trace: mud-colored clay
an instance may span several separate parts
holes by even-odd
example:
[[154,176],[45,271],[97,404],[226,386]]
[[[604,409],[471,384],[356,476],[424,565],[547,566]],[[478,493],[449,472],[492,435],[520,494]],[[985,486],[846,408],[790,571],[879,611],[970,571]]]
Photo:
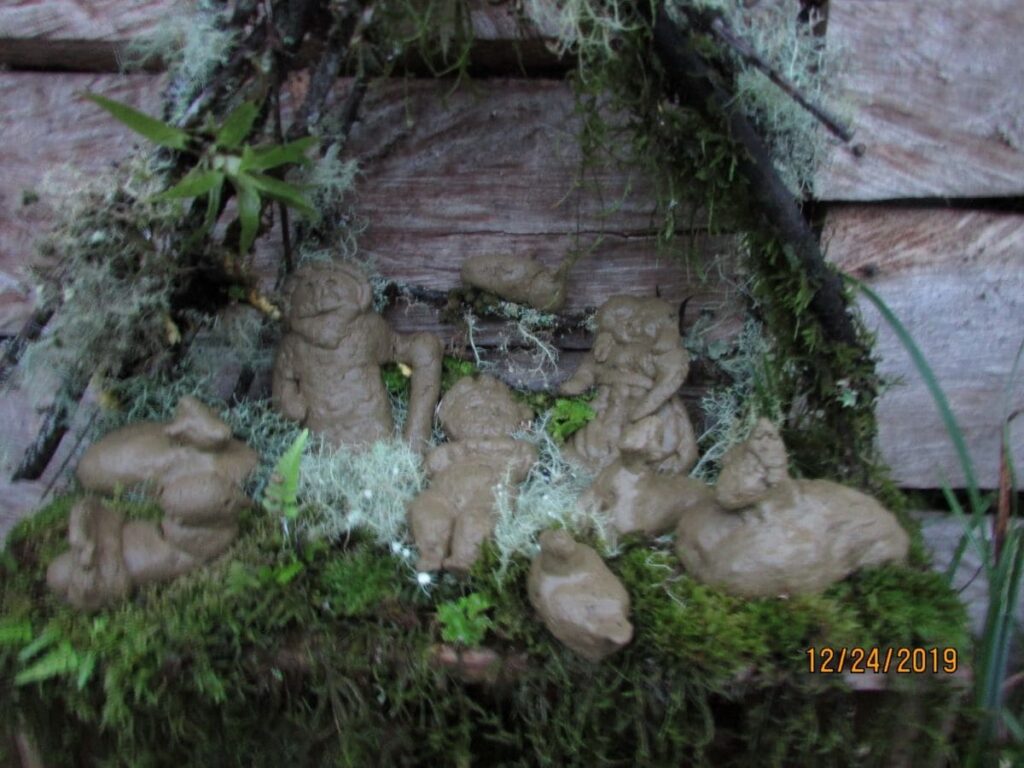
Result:
[[869,495],[827,480],[794,480],[786,474],[786,451],[775,427],[764,419],[757,424],[750,439],[726,454],[716,496],[685,511],[678,525],[676,549],[682,563],[695,578],[742,597],[764,597],[815,593],[865,567],[905,561],[910,539],[894,516]]
[[463,284],[486,291],[506,300],[525,305],[547,312],[557,312],[564,308],[567,290],[565,270],[551,270],[532,257],[523,258],[514,256],[482,255],[468,258],[462,263],[461,276]]
[[423,451],[431,437],[433,412],[440,394],[443,351],[440,339],[428,333],[396,334],[379,315],[372,311],[372,288],[360,271],[343,265],[313,265],[299,270],[292,278],[287,330],[278,348],[274,365],[272,386],[274,402],[280,412],[323,436],[332,445],[364,446],[391,435],[394,428],[389,401],[380,374],[381,365],[397,361],[411,366],[412,374],[405,436],[414,450]]
[[599,661],[628,644],[633,637],[633,628],[629,620],[630,598],[625,588],[593,549],[577,542],[565,530],[543,532],[540,538],[540,553],[533,559],[528,580],[528,594],[531,603],[548,629],[557,639],[579,655],[593,662]]
[[232,439],[230,430],[211,410],[194,398],[184,397],[170,423],[138,423],[113,432],[90,447],[83,456],[76,473],[85,490],[111,494],[115,489],[142,486],[151,493],[165,514],[159,524],[145,521],[124,522],[122,515],[95,498],[86,498],[74,506],[69,523],[70,551],[57,557],[49,567],[47,581],[52,589],[78,608],[93,610],[118,599],[136,585],[173,578],[200,566],[225,552],[237,535],[237,514],[248,502],[240,487],[257,463],[257,455],[241,441]]
[[415,498],[409,506],[408,519],[420,556],[418,567],[421,571],[444,570],[464,572],[477,560],[482,543],[492,535],[496,523],[495,491],[506,484],[508,494],[514,498],[514,486],[523,481],[537,458],[536,447],[510,437],[533,417],[531,409],[515,399],[507,386],[492,377],[462,378],[449,391],[439,405],[439,419],[450,440],[432,450],[426,458],[425,467],[430,478],[430,487]]
[[624,449],[632,452],[651,468],[665,472],[682,473],[688,471],[697,459],[696,439],[684,406],[677,394],[688,373],[689,359],[679,334],[677,313],[671,305],[659,299],[617,296],[604,303],[596,315],[597,333],[593,347],[572,377],[562,385],[561,392],[576,396],[596,386],[596,395],[591,404],[597,415],[590,423],[576,433],[566,451],[567,456],[595,472],[614,462]]
[[713,495],[712,489],[703,482],[685,475],[655,472],[642,463],[629,460],[627,453],[614,462],[603,469],[579,499],[580,508],[606,522],[607,532],[613,543],[620,536],[638,534],[648,537],[655,537],[672,532],[687,510],[707,502]]

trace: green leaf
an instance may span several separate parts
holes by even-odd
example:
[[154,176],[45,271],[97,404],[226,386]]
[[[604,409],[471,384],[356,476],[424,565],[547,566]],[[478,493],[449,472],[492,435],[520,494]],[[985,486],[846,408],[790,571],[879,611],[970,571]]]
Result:
[[239,252],[243,255],[249,251],[255,239],[260,221],[261,205],[260,197],[256,189],[244,176],[240,175],[231,179],[237,191],[239,220],[241,227],[239,242]]
[[77,678],[76,683],[78,690],[84,689],[90,678],[94,670],[96,662],[96,657],[94,652],[89,652],[80,662],[77,666]]
[[307,137],[287,144],[256,148],[247,146],[242,149],[241,171],[259,171],[268,170],[288,163],[299,164],[310,162],[305,153],[317,143],[317,138]]
[[490,618],[483,614],[494,606],[487,597],[479,593],[473,593],[453,602],[442,603],[438,607],[438,619],[442,626],[442,640],[470,647],[479,645],[487,633],[494,625]]
[[275,581],[280,585],[286,585],[292,581],[304,568],[303,562],[298,561],[294,561],[275,570]]
[[41,651],[51,645],[57,640],[59,633],[52,628],[47,628],[43,633],[21,651],[18,656],[18,661],[22,663],[26,662]]
[[31,623],[27,620],[17,620],[10,617],[5,617],[0,623],[0,646],[22,646],[32,640],[33,632]]
[[297,497],[301,457],[308,440],[309,430],[304,429],[279,459],[264,495],[263,507],[273,514],[283,514],[289,519],[294,519],[298,513]]
[[222,172],[215,170],[202,170],[195,168],[187,174],[176,184],[170,188],[154,196],[154,200],[180,199],[197,197],[208,193],[214,188],[222,185],[225,177]]
[[235,150],[248,135],[259,112],[256,102],[248,101],[241,104],[228,115],[215,137],[215,143],[221,147]]
[[84,96],[104,109],[123,124],[156,144],[178,150],[185,150],[189,141],[189,134],[183,130],[142,113],[127,105],[87,91]]
[[17,674],[15,678],[15,685],[19,686],[41,681],[54,677],[66,674],[77,669],[79,661],[78,655],[69,643],[64,642],[30,667]]
[[317,212],[310,202],[298,188],[288,183],[266,175],[257,173],[240,174],[240,178],[244,177],[252,182],[260,192],[293,208],[309,218],[314,219],[318,218]]

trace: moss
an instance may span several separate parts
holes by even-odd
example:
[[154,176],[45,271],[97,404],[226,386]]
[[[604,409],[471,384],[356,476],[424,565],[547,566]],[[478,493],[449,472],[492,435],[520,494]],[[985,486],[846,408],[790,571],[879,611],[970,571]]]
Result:
[[[4,555],[0,607],[6,621],[27,621],[36,637],[47,630],[82,659],[92,657],[94,665],[80,688],[78,674],[56,673],[37,683],[0,689],[0,718],[9,723],[17,710],[41,745],[48,765],[154,765],[234,764],[391,765],[484,764],[505,765],[879,765],[889,740],[900,737],[875,717],[865,724],[855,699],[831,679],[812,678],[803,671],[808,644],[956,644],[965,637],[962,612],[938,576],[913,569],[887,568],[862,574],[822,595],[796,600],[743,601],[690,580],[671,552],[628,542],[621,556],[609,562],[632,594],[635,640],[606,664],[590,665],[563,649],[537,621],[526,596],[527,557],[514,556],[500,582],[495,575],[501,556],[491,545],[466,580],[442,579],[424,592],[405,561],[354,534],[347,543],[287,546],[275,521],[251,512],[228,559],[167,585],[150,587],[110,610],[89,617],[72,611],[48,595],[42,582],[46,563],[65,547],[66,517],[74,497],[64,497],[14,529]],[[526,653],[525,669],[491,689],[464,685],[431,663],[431,648],[442,639],[438,608],[469,596],[488,607],[486,644],[506,656]],[[0,673],[9,680],[21,670],[22,641],[0,646]],[[899,699],[873,708],[892,719]],[[926,707],[922,727],[943,713]],[[120,502],[135,515],[152,511]]]

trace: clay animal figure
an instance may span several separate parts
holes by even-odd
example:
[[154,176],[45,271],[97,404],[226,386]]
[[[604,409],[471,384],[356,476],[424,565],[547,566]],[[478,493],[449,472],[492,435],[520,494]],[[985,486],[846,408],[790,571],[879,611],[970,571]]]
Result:
[[725,453],[722,472],[713,496],[685,511],[678,524],[676,550],[684,566],[695,578],[742,597],[763,597],[815,593],[865,567],[905,561],[910,538],[894,516],[871,497],[856,490],[825,480],[796,480],[788,475],[785,447],[773,423],[761,419],[748,440]]
[[486,291],[506,300],[533,307],[545,312],[557,312],[564,308],[567,291],[565,269],[548,269],[533,257],[524,258],[515,256],[482,255],[470,257],[464,261],[460,272],[463,284]]
[[660,299],[619,296],[608,300],[596,313],[597,333],[593,347],[574,374],[561,388],[563,394],[578,395],[596,386],[596,395],[591,405],[598,415],[576,434],[565,452],[567,456],[595,472],[614,462],[626,445],[651,468],[663,472],[682,473],[688,471],[697,459],[696,439],[683,403],[677,394],[688,373],[689,356],[682,346],[676,310]]
[[394,426],[389,402],[379,369],[388,362],[403,362],[411,367],[412,375],[405,436],[413,449],[422,452],[430,439],[434,409],[439,396],[443,353],[440,340],[429,333],[395,334],[383,319],[372,310],[372,289],[365,276],[353,267],[335,264],[307,266],[298,271],[292,279],[287,329],[277,351],[273,372],[272,393],[278,411],[321,435],[332,445],[365,446],[392,434]]
[[707,502],[713,492],[704,482],[686,475],[656,472],[625,450],[620,457],[602,470],[578,500],[579,507],[590,515],[604,520],[609,543],[614,545],[621,536],[636,534],[649,538],[671,533],[687,510]]
[[628,592],[593,549],[577,542],[565,530],[548,530],[540,536],[540,553],[533,559],[528,579],[528,595],[531,603],[550,632],[571,650],[590,661],[597,662],[628,644],[633,637],[633,628],[629,620],[630,600]]
[[257,455],[241,441],[233,439],[229,428],[207,407],[193,397],[183,397],[172,421],[165,423],[137,423],[112,432],[85,451],[76,473],[86,491],[109,494],[120,488],[145,487],[165,513],[159,524],[146,521],[125,521],[122,515],[93,496],[79,501],[72,510],[69,523],[70,551],[57,557],[48,568],[47,581],[51,589],[77,607],[91,611],[124,596],[135,585],[171,579],[196,568],[224,553],[237,536],[237,513],[249,502],[240,488],[257,463]]
[[466,572],[477,559],[482,543],[492,535],[496,522],[495,491],[504,484],[514,496],[514,486],[523,481],[537,458],[536,447],[510,436],[533,417],[532,409],[514,398],[508,387],[492,377],[462,377],[439,404],[438,417],[450,441],[433,449],[426,457],[425,468],[430,478],[430,487],[415,498],[408,508],[408,519],[420,556],[418,567],[420,571],[446,570]]

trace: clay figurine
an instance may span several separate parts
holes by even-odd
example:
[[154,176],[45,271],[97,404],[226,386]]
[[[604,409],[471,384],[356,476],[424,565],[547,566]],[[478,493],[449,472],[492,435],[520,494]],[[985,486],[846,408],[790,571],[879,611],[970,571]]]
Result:
[[116,430],[92,445],[83,456],[76,473],[85,490],[111,494],[118,489],[142,486],[150,492],[165,514],[160,523],[124,520],[122,515],[92,496],[79,501],[72,510],[69,523],[70,551],[58,556],[49,567],[46,579],[51,589],[77,607],[91,611],[124,596],[135,585],[168,580],[199,567],[225,552],[237,536],[237,513],[249,502],[240,488],[257,463],[257,455],[241,441],[233,439],[229,428],[207,407],[193,397],[183,397],[171,423],[138,423]]
[[532,256],[526,258],[511,256],[484,255],[470,257],[464,261],[460,272],[463,284],[486,291],[506,300],[532,307],[545,312],[557,312],[564,308],[566,300],[566,269],[560,268],[553,270],[544,266]]
[[610,544],[614,545],[621,536],[638,534],[648,539],[671,533],[687,510],[706,502],[712,495],[712,491],[704,482],[686,475],[656,472],[624,450],[621,456],[602,470],[578,500],[579,507],[590,515],[605,521],[605,530]]
[[430,478],[430,487],[415,498],[409,506],[408,519],[420,556],[417,568],[421,571],[443,570],[466,572],[476,560],[482,543],[492,535],[496,523],[495,490],[503,484],[511,488],[524,480],[537,457],[537,449],[528,443],[513,439],[510,435],[524,426],[533,416],[531,409],[515,399],[507,386],[490,376],[461,378],[443,398],[438,409],[439,420],[450,440],[434,449],[426,456],[425,468]]
[[686,409],[677,394],[689,371],[689,356],[682,346],[676,310],[660,299],[619,296],[608,300],[596,313],[597,333],[593,347],[574,374],[561,388],[563,394],[578,395],[596,386],[596,395],[591,405],[598,415],[576,434],[564,453],[594,472],[614,463],[625,444],[649,467],[660,472],[686,473],[698,459],[696,441]]
[[592,548],[576,542],[568,532],[563,530],[548,530],[540,536],[540,552],[533,560],[528,579],[528,595],[531,603],[548,629],[556,638],[576,653],[593,662],[599,661],[628,644],[633,637],[633,627],[629,621],[630,599],[626,589]]
[[828,480],[795,480],[788,475],[785,447],[773,423],[760,419],[748,440],[727,452],[714,496],[684,512],[677,529],[676,551],[685,567],[695,578],[742,597],[763,597],[817,593],[864,567],[905,561],[910,538],[894,516],[868,495]]
[[379,368],[389,362],[403,362],[412,368],[412,376],[405,436],[413,450],[423,452],[431,436],[434,409],[441,390],[442,346],[440,340],[428,333],[397,334],[372,309],[372,289],[366,278],[356,268],[343,265],[315,265],[302,268],[292,278],[287,330],[278,348],[273,370],[273,399],[280,412],[323,436],[332,445],[365,446],[392,434],[394,426],[389,402]]

